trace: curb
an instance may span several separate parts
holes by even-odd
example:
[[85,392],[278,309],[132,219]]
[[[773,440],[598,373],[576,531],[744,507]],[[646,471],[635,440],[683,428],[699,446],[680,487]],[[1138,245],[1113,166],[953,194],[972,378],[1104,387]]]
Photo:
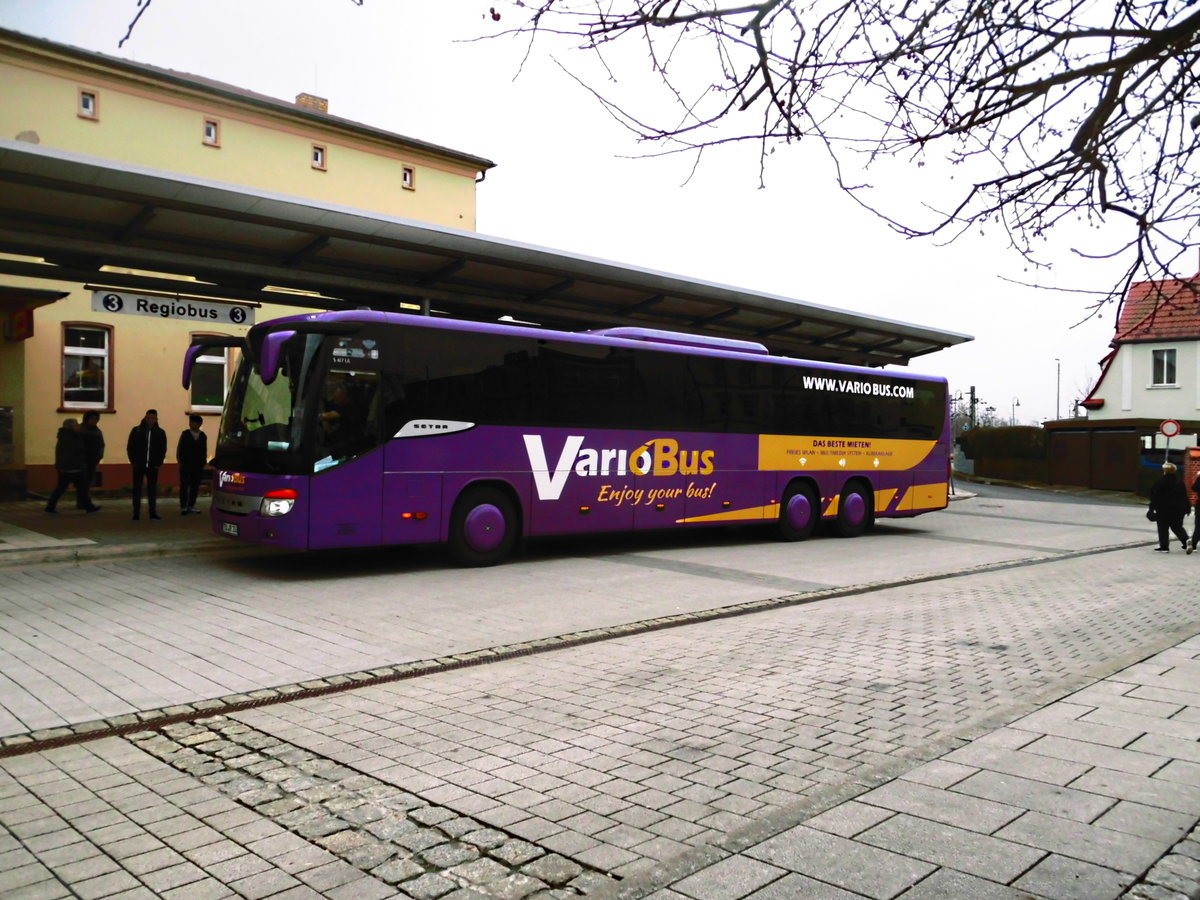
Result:
[[265,549],[274,549],[235,545],[222,537],[209,540],[164,543],[152,542],[109,544],[92,544],[40,547],[24,549],[0,550],[0,569],[21,566],[65,563],[75,564],[116,559],[138,559],[199,554],[211,554],[230,553],[238,555],[252,555]]

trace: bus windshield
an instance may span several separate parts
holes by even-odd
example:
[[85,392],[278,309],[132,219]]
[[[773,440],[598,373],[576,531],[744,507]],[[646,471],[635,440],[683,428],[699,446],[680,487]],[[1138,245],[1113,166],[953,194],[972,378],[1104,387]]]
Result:
[[299,334],[287,341],[281,351],[277,376],[270,384],[265,384],[256,363],[244,355],[229,391],[229,398],[222,417],[217,448],[222,465],[261,471],[297,474],[304,473],[307,459],[302,440],[304,429],[307,385],[312,382],[322,338],[320,334]]

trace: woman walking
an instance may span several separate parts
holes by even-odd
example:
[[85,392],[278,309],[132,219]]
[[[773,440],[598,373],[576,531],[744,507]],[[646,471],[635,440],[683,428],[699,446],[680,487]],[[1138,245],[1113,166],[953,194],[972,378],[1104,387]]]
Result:
[[1177,467],[1168,461],[1162,465],[1163,474],[1151,489],[1147,516],[1157,523],[1159,545],[1156,552],[1169,552],[1169,541],[1171,532],[1179,539],[1185,552],[1189,554],[1193,552],[1193,545],[1189,543],[1187,533],[1183,526],[1183,519],[1192,512],[1190,502],[1184,483],[1177,473]]

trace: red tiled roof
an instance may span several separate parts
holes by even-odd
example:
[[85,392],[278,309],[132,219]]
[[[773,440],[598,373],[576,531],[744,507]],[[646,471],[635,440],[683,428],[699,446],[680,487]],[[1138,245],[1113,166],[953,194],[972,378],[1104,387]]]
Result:
[[1177,280],[1139,282],[1132,285],[1124,302],[1112,345],[1135,341],[1200,339],[1200,274],[1188,280]]

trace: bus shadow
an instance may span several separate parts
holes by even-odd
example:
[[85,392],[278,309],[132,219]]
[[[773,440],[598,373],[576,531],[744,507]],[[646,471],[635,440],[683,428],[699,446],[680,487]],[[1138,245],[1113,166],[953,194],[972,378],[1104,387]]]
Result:
[[[400,545],[385,547],[354,548],[272,553],[249,556],[227,557],[213,562],[247,576],[286,582],[318,582],[352,577],[459,570],[442,545]],[[744,525],[716,529],[670,530],[629,533],[622,532],[533,538],[522,542],[509,559],[500,565],[546,562],[567,559],[589,559],[626,554],[704,549],[718,551],[763,545],[782,545],[769,525]],[[789,544],[798,551],[808,545],[918,534],[926,529],[877,523],[869,533],[853,540],[841,538],[830,529],[821,529],[806,541]]]

